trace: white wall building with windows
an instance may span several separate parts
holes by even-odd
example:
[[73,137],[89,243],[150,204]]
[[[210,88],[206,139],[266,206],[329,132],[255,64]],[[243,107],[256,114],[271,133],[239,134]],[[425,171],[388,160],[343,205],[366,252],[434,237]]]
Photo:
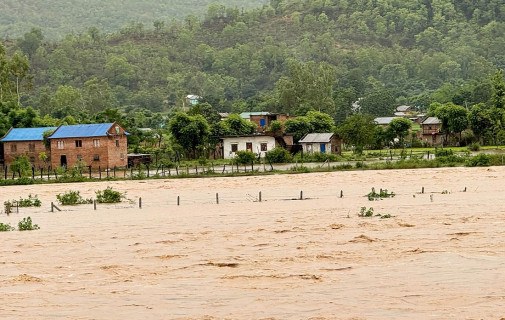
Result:
[[276,146],[276,142],[274,137],[265,135],[249,135],[245,136],[230,136],[222,138],[223,142],[223,155],[224,159],[233,159],[235,156],[237,151],[250,151],[258,155],[263,158],[267,152],[273,150]]

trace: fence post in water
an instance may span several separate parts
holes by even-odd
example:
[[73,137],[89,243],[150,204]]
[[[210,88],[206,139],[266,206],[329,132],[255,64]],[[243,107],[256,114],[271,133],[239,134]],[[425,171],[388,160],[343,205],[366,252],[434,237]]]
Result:
[[32,165],[32,179],[36,179],[34,178],[35,174],[35,169]]
[[343,198],[343,190],[341,190],[340,193],[340,198]]
[[466,192],[467,191],[467,187],[465,187],[463,192]]
[[139,197],[139,209],[143,208],[142,207],[142,199],[143,198]]
[[424,187],[422,187],[422,192],[420,193],[424,194]]
[[93,204],[94,210],[97,210],[97,201],[95,200],[93,200]]
[[40,171],[40,175],[42,181],[43,178],[43,169],[41,166]]
[[150,170],[148,165],[146,165],[147,175],[148,179],[150,175]]
[[52,201],[51,204],[51,212],[54,212],[54,205]]
[[216,195],[216,204],[219,204],[219,196],[217,192]]
[[303,191],[300,191],[300,196],[299,200],[303,200]]
[[262,193],[260,190],[259,195],[259,202],[262,202]]
[[181,205],[180,204],[180,196],[177,196],[177,206]]
[[223,169],[222,173],[224,174],[225,173],[226,165],[226,164],[223,165]]

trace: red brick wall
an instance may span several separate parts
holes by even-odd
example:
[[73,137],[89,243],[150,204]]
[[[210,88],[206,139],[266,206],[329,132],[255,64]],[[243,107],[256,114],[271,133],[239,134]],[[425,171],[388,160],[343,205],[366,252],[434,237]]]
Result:
[[[42,161],[38,159],[40,152],[45,152],[48,157],[50,157],[50,151],[46,149],[42,141],[17,141],[15,142],[4,142],[4,152],[5,164],[8,165],[14,161],[16,156],[21,155],[26,155],[31,162],[36,168],[43,167],[47,167],[49,164]],[[33,144],[35,148],[34,151],[30,151],[30,144]],[[12,152],[12,146],[16,146],[16,151]]]
[[[54,168],[61,165],[61,156],[66,154],[67,162],[67,167],[72,167],[76,165],[78,161],[78,155],[82,157],[82,162],[86,165],[91,165],[93,169],[101,169],[125,166],[127,165],[127,139],[123,130],[123,134],[111,136],[107,136],[83,138],[51,139],[51,164]],[[64,145],[64,149],[58,149],[58,141],[63,141]],[[82,140],[82,147],[76,147],[76,140]],[[94,140],[99,140],[99,146],[95,146]],[[119,140],[119,147],[116,147],[116,140]],[[95,155],[98,155],[99,160],[95,160]],[[123,153],[123,159],[120,158]]]

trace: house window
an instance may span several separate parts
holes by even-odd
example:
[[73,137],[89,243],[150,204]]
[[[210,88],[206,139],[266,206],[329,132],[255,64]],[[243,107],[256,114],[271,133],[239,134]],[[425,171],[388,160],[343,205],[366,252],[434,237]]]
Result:
[[237,152],[238,150],[238,144],[234,143],[235,144],[231,144],[231,151],[233,152]]
[[119,147],[120,145],[119,140],[116,140],[116,147]]
[[252,142],[246,142],[246,150],[252,152]]
[[93,146],[96,147],[100,147],[100,139],[93,139]]
[[78,154],[77,157],[77,161],[82,161],[83,157],[82,155]]
[[75,144],[76,148],[81,148],[82,146],[82,140],[75,140]]
[[35,162],[35,157],[31,156],[33,157],[30,157],[30,162],[33,162],[31,163]]
[[120,159],[123,160],[124,160],[124,153],[120,153]]
[[11,152],[16,152],[17,150],[17,145],[13,144],[12,146],[11,144]]
[[95,161],[99,161],[100,159],[99,154],[95,154],[93,157],[94,162]]
[[267,151],[267,143],[261,143],[261,151]]
[[57,148],[60,149],[64,149],[64,141],[60,141],[62,140],[58,141],[57,142]]
[[30,152],[34,152],[35,150],[35,144],[29,144],[29,150]]

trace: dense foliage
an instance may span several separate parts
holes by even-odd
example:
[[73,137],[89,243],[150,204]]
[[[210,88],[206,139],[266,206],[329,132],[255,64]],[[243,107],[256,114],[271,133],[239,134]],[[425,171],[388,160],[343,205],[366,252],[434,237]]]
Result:
[[[17,40],[4,40],[0,46],[0,135],[11,126],[25,127],[85,122],[118,121],[132,133],[128,140],[138,151],[167,149],[161,143],[162,134],[171,136],[176,148],[185,153],[199,153],[218,136],[250,130],[233,115],[228,122],[217,121],[217,112],[271,111],[303,116],[285,123],[285,131],[294,133],[297,140],[310,131],[330,131],[334,124],[343,124],[340,130],[347,143],[354,144],[358,153],[365,146],[387,144],[374,139],[391,140],[394,132],[403,142],[405,131],[400,128],[383,133],[372,130],[370,117],[359,115],[349,120],[349,116],[361,112],[377,116],[391,115],[396,105],[409,104],[441,117],[447,138],[461,140],[466,126],[473,130],[474,139],[484,143],[505,143],[504,117],[505,85],[503,74],[495,71],[505,68],[503,45],[505,41],[505,8],[501,0],[462,1],[456,0],[395,0],[373,1],[271,0],[269,5],[244,11],[215,4],[209,6],[203,18],[188,14],[183,20],[143,22],[131,23],[112,33],[104,33],[95,27],[69,34],[59,41],[47,41],[46,31],[37,24]],[[190,110],[186,97],[189,93],[201,96],[206,105]],[[311,121],[310,112],[315,110],[331,115]],[[10,0],[5,7],[12,11],[16,4]],[[180,124],[184,122],[196,130],[187,130]],[[151,133],[139,130],[145,127],[157,130]],[[127,10],[132,7],[125,3],[119,10]],[[190,111],[183,120],[180,112]],[[76,6],[68,11],[79,11]]]
[[158,0],[145,0],[141,1],[123,0],[109,0],[105,1],[93,0],[82,1],[74,0],[67,1],[57,0],[34,1],[30,0],[3,0],[0,12],[0,37],[16,37],[21,35],[33,26],[40,27],[51,39],[60,38],[66,34],[73,32],[81,32],[89,27],[96,26],[101,30],[109,32],[117,30],[128,23],[134,21],[150,25],[154,23],[160,24],[164,20],[181,19],[188,15],[202,16],[207,10],[207,6],[212,3],[214,10],[222,10],[217,2],[241,9],[261,6],[266,0],[227,0],[223,1],[201,0],[172,0],[168,1]]

